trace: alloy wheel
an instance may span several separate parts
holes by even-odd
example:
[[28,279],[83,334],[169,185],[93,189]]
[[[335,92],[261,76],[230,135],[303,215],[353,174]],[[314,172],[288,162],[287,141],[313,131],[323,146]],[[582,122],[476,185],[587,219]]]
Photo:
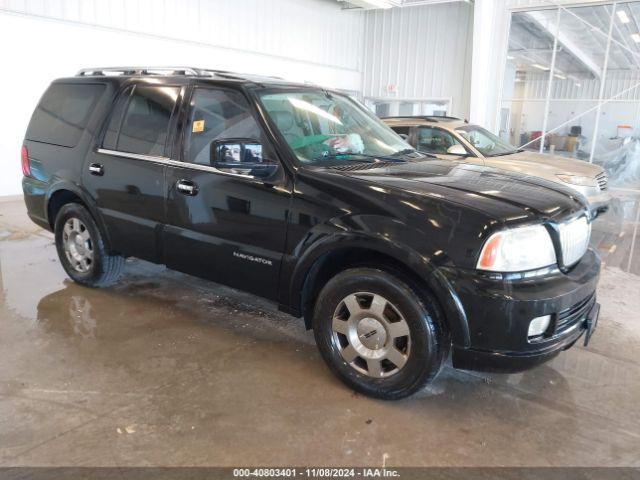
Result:
[[72,267],[77,271],[81,273],[87,273],[92,268],[94,255],[93,248],[93,243],[89,232],[85,224],[77,218],[72,217],[65,222],[62,235],[63,246],[66,257]]
[[338,305],[332,319],[332,335],[334,343],[339,350],[342,357],[352,368],[365,375],[376,378],[384,378],[392,376],[402,369],[409,357],[411,345],[411,338],[408,323],[398,308],[382,295],[364,292],[347,295]]

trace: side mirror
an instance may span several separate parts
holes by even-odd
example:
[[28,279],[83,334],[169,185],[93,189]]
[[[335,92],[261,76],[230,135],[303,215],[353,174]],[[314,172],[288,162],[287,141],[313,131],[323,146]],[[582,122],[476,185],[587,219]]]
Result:
[[450,146],[447,150],[447,154],[457,155],[460,156],[464,156],[468,155],[468,153],[465,148],[461,145],[459,144],[458,144]]
[[211,165],[221,171],[238,175],[263,178],[269,177],[276,171],[278,167],[277,163],[264,158],[263,155],[263,147],[261,143],[252,139],[229,139],[225,140],[214,141],[211,145]]

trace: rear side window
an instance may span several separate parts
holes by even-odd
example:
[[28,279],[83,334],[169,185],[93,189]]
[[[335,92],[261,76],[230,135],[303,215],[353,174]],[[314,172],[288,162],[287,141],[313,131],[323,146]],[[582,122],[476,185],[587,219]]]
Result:
[[179,87],[136,86],[130,96],[125,93],[116,104],[105,133],[103,147],[129,153],[157,156],[163,156],[165,152],[165,145],[168,140],[170,120],[180,91]]
[[105,85],[93,84],[52,84],[42,98],[31,119],[26,136],[28,140],[68,147],[76,146],[87,124],[95,106],[105,89]]

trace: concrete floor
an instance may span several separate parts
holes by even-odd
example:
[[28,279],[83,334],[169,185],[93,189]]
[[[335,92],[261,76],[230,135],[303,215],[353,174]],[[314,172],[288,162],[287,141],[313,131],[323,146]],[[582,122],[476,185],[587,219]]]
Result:
[[602,311],[598,330],[589,348],[575,347],[548,364],[519,375],[488,375],[457,371],[447,366],[430,388],[409,399],[397,402],[376,401],[353,393],[332,376],[321,360],[311,335],[298,320],[279,313],[268,303],[236,291],[136,260],[128,262],[126,277],[117,287],[99,290],[87,289],[68,281],[59,264],[51,235],[28,222],[21,200],[0,203],[0,466],[254,465],[465,466],[640,466],[640,262],[638,258],[637,222],[638,196],[623,196],[612,213],[595,224],[594,241],[606,259],[599,292]]

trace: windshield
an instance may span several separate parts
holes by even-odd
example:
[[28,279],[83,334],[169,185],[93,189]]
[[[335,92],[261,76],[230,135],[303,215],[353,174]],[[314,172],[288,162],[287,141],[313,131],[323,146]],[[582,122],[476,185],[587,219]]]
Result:
[[485,156],[487,157],[511,154],[517,151],[516,147],[513,146],[481,127],[473,125],[467,125],[454,130],[459,134]]
[[383,157],[416,152],[411,146],[378,119],[357,103],[345,96],[326,92],[322,90],[303,89],[276,93],[265,92],[260,95],[261,101],[267,113],[302,164],[324,165],[353,161],[374,161],[375,157]]

